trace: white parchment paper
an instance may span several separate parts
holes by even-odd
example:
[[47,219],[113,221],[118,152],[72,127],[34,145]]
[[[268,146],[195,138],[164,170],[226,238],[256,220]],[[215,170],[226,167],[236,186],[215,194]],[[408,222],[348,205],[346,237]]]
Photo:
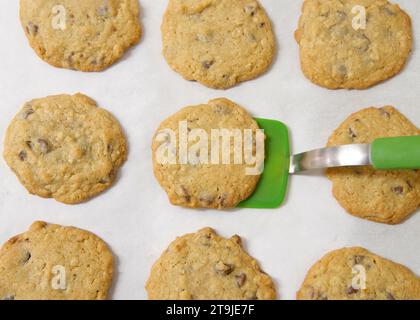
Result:
[[[1,158],[0,163],[0,242],[26,230],[35,219],[87,229],[102,237],[111,247],[117,258],[117,270],[112,295],[114,299],[147,299],[144,287],[152,264],[175,237],[208,226],[214,227],[222,236],[241,235],[250,254],[259,260],[264,270],[275,279],[280,299],[293,299],[309,267],[326,252],[345,246],[362,246],[376,253],[406,265],[420,275],[420,214],[414,215],[401,225],[391,226],[374,223],[352,217],[343,210],[331,196],[331,183],[323,176],[297,176],[291,178],[288,199],[284,206],[275,210],[237,210],[233,212],[197,211],[170,206],[165,194],[153,176],[151,158],[151,140],[155,130],[161,121],[184,106],[201,103],[217,97],[226,97],[240,104],[256,116],[282,120],[290,127],[292,148],[295,153],[324,146],[330,133],[351,113],[368,106],[394,105],[420,127],[420,53],[415,49],[406,69],[394,79],[364,91],[331,91],[315,86],[305,79],[300,69],[298,58],[298,48],[293,37],[300,13],[301,1],[277,0],[261,0],[274,24],[279,48],[276,60],[268,73],[262,77],[226,91],[213,90],[196,83],[185,81],[168,67],[161,54],[160,25],[167,1],[141,0],[144,35],[141,43],[129,52],[121,62],[102,73],[86,73],[57,69],[40,60],[29,46],[20,25],[18,14],[18,1],[1,0],[0,21],[0,132],[3,137],[8,124],[26,100],[53,94],[82,92],[93,98],[117,117],[126,131],[130,148],[129,158],[113,188],[87,203],[71,206],[29,195]],[[420,31],[420,2],[411,0],[396,1],[412,16],[416,39]]]

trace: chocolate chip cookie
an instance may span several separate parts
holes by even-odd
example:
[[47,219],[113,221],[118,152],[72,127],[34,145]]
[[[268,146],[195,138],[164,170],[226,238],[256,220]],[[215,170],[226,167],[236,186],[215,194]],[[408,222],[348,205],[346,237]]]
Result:
[[392,4],[385,0],[305,0],[302,10],[302,14],[295,36],[300,48],[301,67],[306,77],[316,84],[327,88],[334,89],[344,88],[349,89],[362,89],[370,87],[399,73],[405,64],[412,48],[412,29],[410,17],[397,5]]
[[31,46],[40,57],[53,66],[82,71],[100,71],[105,69],[121,58],[126,50],[138,42],[141,36],[141,27],[139,21],[139,9],[138,0],[86,0],[82,1],[64,0],[20,0],[20,15],[23,28]]
[[35,221],[27,232],[12,238],[0,249],[0,300],[102,300],[107,298],[113,275],[113,256],[105,243],[92,233],[72,227],[66,227]]
[[163,46],[163,53],[169,65],[186,79],[197,81],[209,87],[219,89],[227,89],[241,82],[256,78],[267,70],[271,64],[275,53],[275,41],[271,23],[264,10],[257,0],[169,0],[169,4],[163,20],[162,28]]
[[[335,168],[327,170],[327,174],[333,183],[333,194],[340,204],[351,214],[361,218],[383,223],[396,224],[401,222],[420,207],[420,170],[375,170],[371,167],[348,167],[346,168]],[[328,142],[328,146],[333,146],[349,144],[370,143],[381,137],[420,135],[420,130],[393,107],[388,106],[381,108],[367,108],[353,114],[343,122],[331,136]]]
[[[243,108],[228,100],[222,98],[209,101],[207,104],[186,107],[162,122],[153,140],[153,160],[155,176],[168,195],[170,202],[175,205],[193,208],[209,208],[224,209],[236,207],[242,201],[248,198],[254,192],[260,177],[260,173],[252,174],[246,172],[252,167],[258,167],[258,162],[263,165],[264,155],[263,149],[261,153],[252,152],[255,156],[255,163],[251,165],[245,162],[245,156],[236,163],[231,154],[241,155],[245,153],[245,131],[250,130],[253,144],[251,148],[256,151],[256,132],[259,128],[257,123]],[[234,145],[237,136],[231,135],[230,140],[224,140],[220,135],[214,138],[215,130],[219,130],[218,134],[225,130],[239,134],[243,144],[237,149]],[[189,148],[187,158],[183,159],[181,154],[182,136]],[[204,148],[193,148],[198,140],[205,143]],[[165,152],[166,157],[163,162],[160,157],[161,149]],[[225,162],[223,152],[229,156],[229,162]],[[227,148],[223,141],[228,141]],[[214,154],[218,155],[215,162]],[[173,162],[168,158],[173,157]],[[168,133],[168,129],[172,134]]]
[[30,193],[47,198],[52,198],[67,204],[74,204],[82,202],[96,195],[111,186],[115,178],[117,171],[126,159],[126,142],[121,127],[115,118],[107,111],[98,107],[95,101],[82,94],[74,95],[60,95],[37,99],[28,102],[12,121],[7,131],[4,146],[4,157],[7,163]]
[[310,269],[303,283],[301,288],[297,294],[297,298],[301,300],[420,300],[420,279],[406,267],[376,255],[363,248],[353,247],[355,248],[345,248],[328,253]]
[[188,234],[176,239],[153,266],[146,287],[150,300],[250,300],[271,300],[277,298],[273,282],[270,277],[261,270],[257,262],[243,250],[239,236],[234,236],[230,239],[226,239],[219,236],[211,228],[205,228],[193,234]]

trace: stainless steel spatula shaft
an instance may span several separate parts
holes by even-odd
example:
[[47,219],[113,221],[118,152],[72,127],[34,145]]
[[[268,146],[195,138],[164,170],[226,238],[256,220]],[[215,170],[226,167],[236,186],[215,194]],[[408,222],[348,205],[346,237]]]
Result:
[[352,145],[346,145],[335,147],[319,149],[295,155],[290,158],[290,167],[289,172],[292,174],[303,171],[336,167],[355,166],[365,166],[371,164],[371,144],[354,144]]

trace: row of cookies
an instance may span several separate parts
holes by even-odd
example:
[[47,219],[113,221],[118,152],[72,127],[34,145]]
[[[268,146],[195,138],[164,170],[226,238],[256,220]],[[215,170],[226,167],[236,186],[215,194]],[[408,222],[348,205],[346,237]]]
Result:
[[[98,107],[95,101],[82,94],[53,96],[29,101],[15,117],[7,130],[4,146],[4,159],[30,193],[60,201],[67,204],[81,203],[110,187],[127,156],[127,143],[122,129],[116,119],[107,111]],[[179,124],[185,121],[187,130],[199,129],[210,135],[213,129],[258,129],[258,124],[246,110],[228,99],[214,99],[205,104],[184,108],[161,123],[153,140],[153,164],[155,176],[167,193],[171,204],[192,208],[204,208],[227,209],[233,208],[252,195],[259,181],[260,175],[248,175],[246,171],[247,163],[231,164],[201,162],[199,157],[196,163],[167,162],[163,164],[157,157],[160,148],[168,143],[166,138],[162,139],[159,134],[171,129],[177,137],[181,135]],[[400,223],[420,206],[420,172],[416,170],[376,170],[370,167],[329,168],[327,174],[333,183],[333,194],[344,208],[353,215],[378,222],[393,224]],[[344,121],[329,138],[328,146],[369,143],[380,137],[420,135],[419,129],[393,107],[388,106],[381,108],[367,108],[353,114]]]
[[[100,300],[107,299],[112,282],[114,271],[113,254],[104,242],[94,234],[77,228],[60,226],[38,221],[32,224],[28,231],[12,238],[0,249],[0,300],[50,299],[59,300]],[[240,237],[236,235],[228,239],[219,236],[209,227],[192,234],[188,234],[176,239],[153,265],[146,287],[149,299],[170,300],[270,300],[278,298],[272,278],[262,271],[257,261],[246,253],[242,245]],[[406,267],[376,255],[362,248],[355,247],[341,249],[328,253],[310,269],[297,295],[297,299],[313,300],[362,299],[389,300],[420,299],[420,279]]]
[[[252,195],[259,181],[260,175],[246,175],[247,163],[215,165],[199,161],[183,164],[161,163],[156,158],[159,148],[168,142],[159,138],[158,134],[172,129],[179,137],[181,129],[177,125],[184,120],[188,125],[188,130],[203,129],[210,136],[213,129],[224,128],[245,130],[258,128],[257,122],[241,107],[226,99],[214,99],[205,104],[187,107],[162,122],[153,141],[154,168],[155,176],[166,191],[172,204],[192,208],[205,208],[228,209],[236,207],[239,203]],[[330,169],[326,173],[333,183],[333,194],[341,205],[350,213],[359,217],[382,223],[395,224],[402,222],[420,207],[420,172],[416,170],[376,170],[371,167],[346,167]],[[333,133],[328,141],[327,146],[331,147],[340,145],[372,143],[376,139],[382,137],[414,136],[420,134],[420,130],[398,111],[394,107],[386,106],[381,108],[374,107],[363,109],[349,116]]]
[[[400,7],[385,0],[305,0],[295,36],[300,48],[301,67],[306,77],[316,84],[328,88],[362,89],[370,87],[395,75],[404,67],[412,49],[412,29],[410,17]],[[255,0],[170,0],[161,25],[164,56],[170,66],[188,80],[197,81],[211,88],[225,89],[247,80],[253,79],[264,73],[271,65],[275,56],[276,44],[272,24],[261,4]],[[21,21],[30,44],[39,56],[53,66],[84,71],[101,71],[116,62],[126,50],[138,42],[141,36],[138,0],[92,0],[80,2],[69,1],[21,0],[20,7]]]

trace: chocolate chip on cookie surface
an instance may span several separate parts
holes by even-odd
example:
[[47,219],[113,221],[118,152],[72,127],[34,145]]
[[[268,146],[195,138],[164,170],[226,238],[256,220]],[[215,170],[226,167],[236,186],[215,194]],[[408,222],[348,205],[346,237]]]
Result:
[[[256,161],[253,165],[245,163],[245,131],[249,130],[252,136],[253,144],[250,148],[254,150],[257,143],[256,132],[259,128],[255,120],[242,107],[224,98],[211,100],[206,104],[186,107],[162,122],[156,133],[152,143],[154,171],[156,178],[167,193],[172,204],[193,208],[205,208],[226,209],[235,207],[242,201],[248,198],[254,192],[261,174],[247,174],[248,169],[256,166],[258,157],[254,157]],[[163,162],[158,159],[161,148],[166,146],[167,152],[174,156],[174,162]],[[182,162],[181,156],[182,136],[188,139],[188,161]],[[230,130],[230,140],[224,140],[222,136],[213,137],[216,129],[220,135],[225,130]],[[204,149],[200,148],[193,149],[198,140],[204,144]],[[169,137],[168,130],[174,133],[174,141],[168,141]],[[223,162],[225,158],[222,153],[227,150],[228,162]],[[191,150],[195,150],[197,156],[192,161]],[[241,141],[241,146],[235,148],[234,141]],[[218,162],[213,161],[214,152],[218,154]],[[237,155],[241,157],[240,162],[235,163]],[[182,134],[182,126],[185,122],[185,132]],[[239,135],[238,140],[234,136],[235,132]],[[261,161],[263,165],[264,155],[262,155]],[[227,148],[223,141],[228,141]]]
[[113,275],[113,256],[105,243],[92,233],[72,227],[67,227],[35,221],[27,232],[12,238],[0,249],[0,299],[11,300],[102,300],[107,298]]
[[86,0],[82,1],[64,0],[59,1],[53,0],[20,0],[20,15],[23,28],[31,46],[40,57],[51,65],[58,67],[83,71],[100,71],[105,69],[121,58],[126,50],[138,42],[141,36],[141,27],[139,21],[139,7],[138,0]]
[[205,228],[196,233],[183,236],[176,239],[153,266],[146,287],[150,300],[268,300],[276,299],[276,293],[272,279],[261,270],[257,262],[244,251],[241,244],[241,240],[238,235],[228,239],[218,236],[213,229]]
[[125,161],[127,150],[125,137],[117,120],[107,111],[97,106],[96,102],[82,94],[71,95],[61,95],[32,100],[25,104],[23,108],[12,121],[6,133],[4,148],[4,157],[7,163],[30,193],[49,198],[53,198],[63,203],[72,204],[83,202],[110,187],[115,179],[118,170]]
[[[371,167],[348,167],[346,168],[336,168],[328,169],[327,174],[333,184],[333,194],[340,204],[351,214],[361,218],[383,223],[396,224],[401,222],[420,207],[420,170],[375,170]],[[376,138],[416,135],[420,135],[420,130],[405,117],[393,107],[388,106],[381,108],[367,108],[353,114],[342,123],[329,138],[328,146],[335,146],[349,144],[355,144],[372,143]]]
[[300,289],[297,294],[297,298],[301,300],[420,300],[420,278],[404,266],[391,261],[374,254],[363,248],[354,247],[352,248],[345,248],[328,253],[310,269]]
[[163,20],[162,28],[163,46],[163,53],[169,65],[187,80],[194,80],[212,88],[224,89],[229,88],[241,82],[256,78],[267,70],[271,64],[275,53],[275,41],[271,23],[264,10],[257,0],[169,0],[169,4]]
[[305,0],[302,10],[302,14],[295,36],[300,48],[301,67],[306,77],[316,84],[327,88],[334,89],[344,88],[349,89],[362,89],[370,87],[395,75],[404,67],[412,49],[412,32],[411,19],[400,7],[385,0]]

